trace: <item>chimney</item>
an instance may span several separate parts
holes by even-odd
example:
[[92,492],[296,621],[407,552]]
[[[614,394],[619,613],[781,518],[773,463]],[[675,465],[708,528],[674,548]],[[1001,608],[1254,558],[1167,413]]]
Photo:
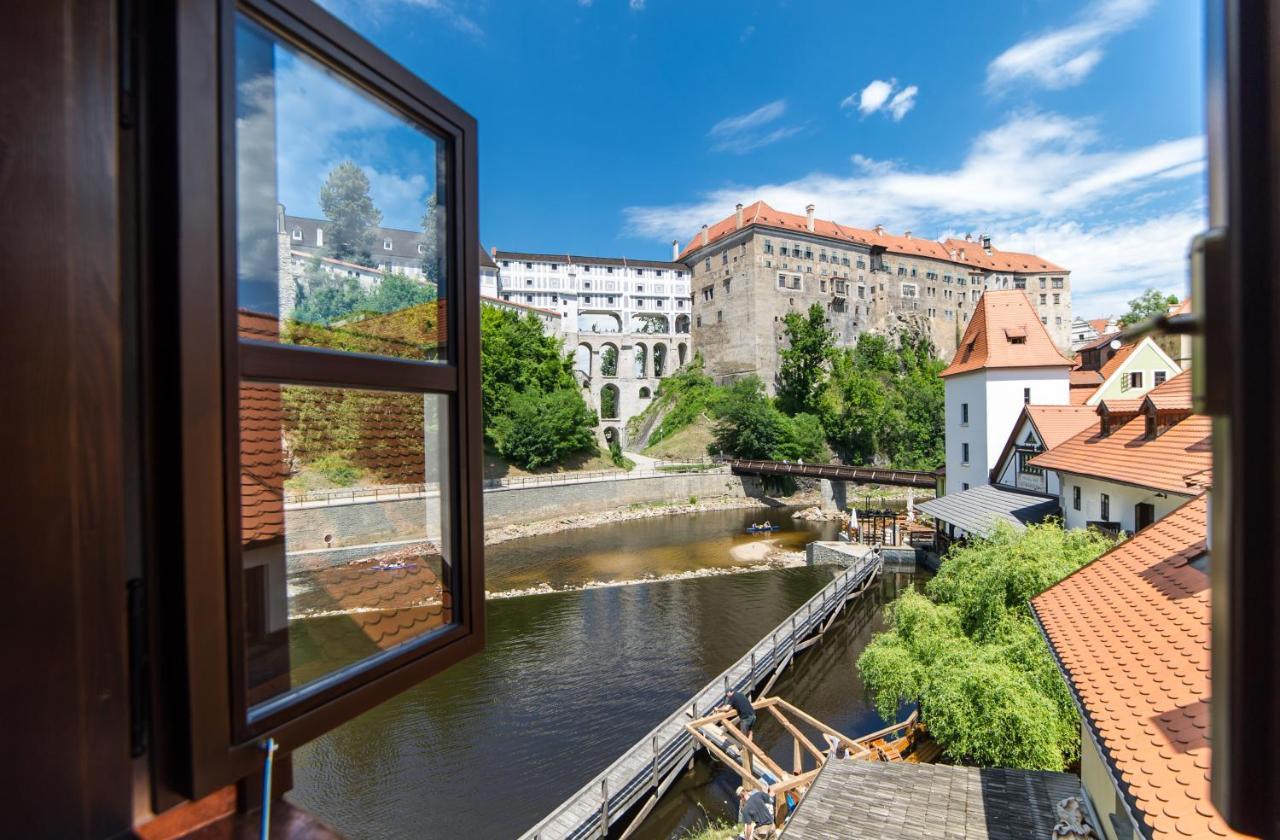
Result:
[[972,233],[967,231],[964,238],[966,242],[971,242],[972,240]]
[[743,205],[739,202],[736,206],[736,228],[740,229],[743,224]]
[[705,247],[708,243],[709,239],[708,234],[708,226],[704,224],[701,230],[701,246]]
[[490,255],[492,260],[496,263],[497,261],[497,251],[496,246],[491,247],[491,251]]
[[815,229],[815,222],[814,220],[815,206],[811,203],[806,206],[806,213],[807,221],[806,225],[809,232],[813,232]]
[[678,261],[679,255],[679,245],[678,240],[672,240],[672,262]]
[[877,224],[874,228],[874,233],[878,236],[884,235],[884,228],[882,224]]
[[904,232],[904,238],[910,240],[912,237],[912,233],[909,229]]

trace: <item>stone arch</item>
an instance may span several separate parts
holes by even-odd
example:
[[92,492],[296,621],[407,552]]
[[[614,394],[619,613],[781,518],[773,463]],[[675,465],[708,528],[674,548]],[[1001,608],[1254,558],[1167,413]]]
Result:
[[634,313],[631,318],[630,330],[635,333],[642,334],[668,334],[670,327],[670,322],[666,315],[658,313]]
[[640,387],[638,395],[640,399],[647,399],[651,398],[651,393],[649,387]]
[[675,319],[675,332],[679,334],[688,334],[690,331],[690,322],[689,315],[685,314],[678,314]]
[[574,355],[574,366],[576,371],[586,378],[590,378],[593,370],[593,360],[594,352],[592,347],[588,344],[582,343],[575,348]]
[[617,420],[621,417],[620,392],[617,386],[613,384],[607,384],[600,391],[600,413],[601,419],[610,420]]
[[606,343],[600,347],[600,375],[603,377],[613,378],[618,376],[619,356],[619,349],[616,344]]
[[648,366],[648,351],[646,345],[642,343],[635,343],[633,351],[633,376],[638,379],[646,378]]
[[653,346],[653,376],[658,379],[666,374],[667,359],[668,353],[666,344],[658,343]]
[[678,344],[677,349],[678,367],[683,367],[687,362],[687,345],[682,342]]
[[622,319],[617,313],[611,312],[588,311],[581,313],[578,317],[578,332],[583,333],[611,334],[622,332]]

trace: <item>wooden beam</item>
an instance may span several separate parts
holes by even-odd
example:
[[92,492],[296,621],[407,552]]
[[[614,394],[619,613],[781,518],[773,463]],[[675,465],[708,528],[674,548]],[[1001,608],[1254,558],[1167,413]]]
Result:
[[778,721],[793,737],[798,747],[802,745],[813,755],[820,765],[826,755],[815,745],[774,706],[770,706],[769,711]]

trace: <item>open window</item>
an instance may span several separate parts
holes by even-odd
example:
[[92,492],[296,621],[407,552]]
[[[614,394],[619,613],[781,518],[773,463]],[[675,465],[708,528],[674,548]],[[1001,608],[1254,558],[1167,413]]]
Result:
[[[180,12],[178,155],[181,170],[178,281],[181,299],[182,567],[186,667],[169,673],[187,681],[188,706],[169,715],[187,725],[173,751],[184,756],[175,787],[195,797],[242,776],[268,735],[289,750],[481,648],[483,637],[475,124],[471,117],[312,4],[250,0],[236,4],[184,4]],[[369,510],[385,527],[317,514],[306,500],[335,487],[376,489],[389,485],[411,500],[396,511]],[[422,273],[407,277],[394,297],[363,277],[376,274],[376,255],[388,247],[379,226],[421,230]],[[330,275],[289,257],[287,215],[323,217],[325,257],[368,270]],[[369,173],[396,175],[421,193],[379,208]],[[317,132],[315,122],[343,113],[341,129]]]

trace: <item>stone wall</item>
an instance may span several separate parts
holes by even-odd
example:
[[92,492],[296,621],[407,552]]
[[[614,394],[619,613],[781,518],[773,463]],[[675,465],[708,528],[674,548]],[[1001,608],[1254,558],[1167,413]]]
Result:
[[[485,524],[490,528],[564,516],[571,516],[646,503],[723,496],[764,496],[759,480],[753,477],[742,477],[722,472],[639,477],[571,484],[487,489],[484,494]],[[332,549],[375,543],[409,542],[438,537],[439,497],[434,496],[371,501],[287,509],[289,553]]]

